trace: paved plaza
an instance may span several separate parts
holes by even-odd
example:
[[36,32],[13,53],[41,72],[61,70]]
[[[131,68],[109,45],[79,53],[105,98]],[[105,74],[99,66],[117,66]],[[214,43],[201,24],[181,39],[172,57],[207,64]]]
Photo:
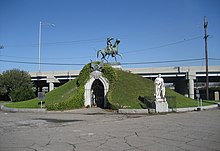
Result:
[[220,109],[215,109],[198,112],[176,113],[171,113],[163,115],[125,115],[108,112],[100,110],[97,112],[93,109],[86,109],[82,110],[77,110],[80,112],[64,112],[42,113],[10,113],[0,112],[0,150],[3,151],[146,151],[161,151],[183,151],[187,150],[198,151],[220,150]]

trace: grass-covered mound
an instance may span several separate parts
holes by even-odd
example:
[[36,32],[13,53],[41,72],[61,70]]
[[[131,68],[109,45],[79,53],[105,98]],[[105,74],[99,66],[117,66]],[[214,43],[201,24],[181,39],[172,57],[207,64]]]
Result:
[[[76,93],[77,86],[76,83],[76,79],[70,81],[59,87],[50,92],[47,93],[44,101],[45,101],[46,107],[53,105],[57,105],[57,104],[67,100]],[[26,108],[39,108],[38,102],[40,102],[41,101],[36,98],[34,99],[20,102],[12,103],[5,105],[7,107]]]
[[[110,89],[107,95],[108,105],[109,108],[117,109],[120,108],[145,108],[150,107],[150,103],[153,101],[154,87],[153,81],[146,78],[142,78],[141,76],[130,73],[125,71],[114,69],[108,65],[105,64],[102,72],[102,75],[108,79],[110,85]],[[89,79],[89,76],[92,71],[90,67],[91,64],[87,64],[81,71],[79,77],[57,88],[52,91],[47,93],[44,101],[46,105],[47,110],[64,110],[80,108],[84,107],[84,86]],[[186,107],[197,106],[197,101],[187,98],[181,95],[170,89],[166,88],[166,94],[169,107]],[[39,99],[33,99],[26,101],[13,103],[4,105],[8,107],[23,108],[37,108],[41,107],[38,105]]]
[[[84,105],[84,86],[89,79],[89,76],[92,71],[90,67],[91,66],[90,62],[89,64],[85,65],[83,69],[81,71],[78,78],[68,82],[52,91],[47,93],[44,101],[45,101],[46,106],[47,110],[66,110],[71,109],[82,108]],[[37,98],[30,100],[27,101],[12,103],[4,105],[7,107],[18,108],[39,108],[38,102],[41,102]],[[116,82],[117,77],[116,73],[113,68],[108,65],[105,64],[104,67],[103,72],[103,76],[107,78],[110,83],[110,85],[114,83],[115,80]]]
[[[112,85],[108,94],[108,100],[111,105],[115,108],[146,108],[150,107],[154,99],[154,84],[152,80],[130,73],[120,70],[115,70],[117,74],[118,78],[116,82]],[[197,106],[198,102],[194,100],[186,97],[168,88],[166,88],[166,92],[167,100],[168,103],[170,108],[174,108],[189,107]],[[208,105],[210,103],[204,103],[204,105]]]

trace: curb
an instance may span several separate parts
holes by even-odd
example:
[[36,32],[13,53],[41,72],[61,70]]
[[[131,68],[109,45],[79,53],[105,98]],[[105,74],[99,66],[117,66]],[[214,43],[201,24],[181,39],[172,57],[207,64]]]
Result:
[[[10,108],[3,106],[5,105],[0,105],[0,110],[7,112],[11,112],[16,113],[14,112],[29,113],[48,113],[46,109],[38,109],[22,108]],[[198,111],[211,109],[220,107],[220,104],[216,104],[214,105],[198,107],[180,108],[173,109],[169,109],[168,113],[173,112],[187,112]],[[118,113],[121,114],[143,114],[156,113],[155,109],[118,109]],[[71,110],[73,111],[56,111],[54,112],[57,113],[61,112],[61,113],[65,112],[76,113],[82,113],[85,111],[75,111]],[[48,111],[52,113],[55,111],[53,111]],[[90,113],[92,114],[94,111]]]
[[[172,112],[176,112],[180,113],[183,112],[187,112],[198,111],[211,109],[220,107],[220,105],[216,104],[217,105],[204,106],[200,107],[196,107],[182,108],[169,109],[168,113]],[[118,113],[123,114],[141,114],[156,113],[155,109],[118,109]]]
[[197,111],[205,110],[209,109],[218,108],[219,107],[218,104],[214,104],[216,105],[204,106],[200,107],[196,107],[182,108],[178,108],[177,107],[176,112],[184,112]]
[[10,108],[3,106],[5,105],[0,105],[0,109],[3,111],[8,112],[12,112],[16,113],[14,112],[28,113],[46,113],[47,112],[46,109],[36,109],[24,108],[20,109],[22,108]]

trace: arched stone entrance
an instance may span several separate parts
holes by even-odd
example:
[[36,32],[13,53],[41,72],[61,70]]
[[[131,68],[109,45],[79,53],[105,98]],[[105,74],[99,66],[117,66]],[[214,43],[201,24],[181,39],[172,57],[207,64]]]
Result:
[[90,74],[90,78],[87,82],[85,86],[85,90],[84,97],[85,101],[84,103],[85,107],[91,107],[96,106],[102,108],[106,108],[107,106],[107,96],[106,96],[109,89],[109,85],[107,79],[101,76],[101,72],[97,71],[95,71]]
[[92,96],[91,100],[92,98],[91,102],[92,100],[91,104],[92,103],[91,105],[95,107],[98,107],[103,108],[104,106],[104,87],[102,83],[99,79],[96,79],[93,83],[91,89]]

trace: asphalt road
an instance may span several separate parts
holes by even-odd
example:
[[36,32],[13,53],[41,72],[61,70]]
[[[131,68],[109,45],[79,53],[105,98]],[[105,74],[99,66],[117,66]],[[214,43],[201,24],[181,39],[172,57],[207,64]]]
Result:
[[0,112],[0,151],[100,151],[123,151],[121,150],[140,151],[145,150],[154,151],[158,150],[165,151],[184,151],[186,150],[199,151],[220,150],[220,109],[213,109],[200,112],[176,113],[172,113],[164,115],[123,115],[112,113],[100,112],[83,110],[78,113],[76,112],[60,113],[48,113],[44,114],[40,113],[10,113]]

